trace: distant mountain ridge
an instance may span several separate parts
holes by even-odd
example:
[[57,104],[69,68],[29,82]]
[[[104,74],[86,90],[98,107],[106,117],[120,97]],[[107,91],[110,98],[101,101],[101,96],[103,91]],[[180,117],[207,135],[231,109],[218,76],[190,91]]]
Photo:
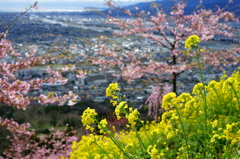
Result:
[[[133,13],[139,12],[137,11],[136,11],[135,7],[138,7],[140,11],[142,10],[149,11],[152,13],[156,12],[156,9],[152,8],[151,7],[152,3],[161,4],[164,11],[169,12],[171,11],[171,7],[173,6],[175,2],[171,0],[156,0],[158,1],[147,2],[143,2],[132,5],[126,6],[123,8],[129,10]],[[201,4],[204,8],[209,9],[214,9],[217,7],[215,6],[220,6],[220,8],[222,8],[226,6],[228,4],[228,9],[226,10],[230,10],[233,9],[234,11],[238,9],[240,9],[240,0],[232,0],[235,2],[233,3],[228,3],[228,1],[230,0],[202,0],[202,2]],[[187,5],[185,9],[185,14],[189,14],[193,12],[196,7],[196,6],[200,5],[200,4],[199,0],[188,0],[187,3]],[[127,14],[120,12],[122,11],[113,11],[113,14],[118,15],[125,15]],[[240,13],[240,12],[237,12],[238,16]],[[106,12],[108,12],[108,10],[103,11]]]
[[91,9],[102,10],[106,10],[108,8],[106,7],[84,7],[85,11],[87,9]]

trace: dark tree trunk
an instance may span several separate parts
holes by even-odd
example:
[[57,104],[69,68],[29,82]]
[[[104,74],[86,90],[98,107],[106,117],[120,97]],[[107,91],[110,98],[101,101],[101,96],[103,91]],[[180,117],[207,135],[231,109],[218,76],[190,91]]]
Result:
[[[173,74],[173,81],[172,79],[173,87],[173,92],[177,94],[177,73],[175,72],[173,72],[172,76]],[[176,65],[177,64],[176,60],[176,56],[175,55],[171,56],[173,57],[173,65]]]

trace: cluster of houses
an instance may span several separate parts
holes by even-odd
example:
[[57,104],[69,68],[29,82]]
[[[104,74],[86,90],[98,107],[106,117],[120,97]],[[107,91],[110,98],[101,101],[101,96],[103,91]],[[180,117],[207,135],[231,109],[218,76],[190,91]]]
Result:
[[[29,96],[38,96],[41,94],[45,94],[45,95],[49,92],[54,92],[60,96],[66,94],[70,90],[79,95],[79,99],[91,99],[96,102],[102,102],[108,99],[105,95],[105,91],[110,83],[119,82],[122,92],[126,97],[128,101],[138,103],[142,103],[148,98],[149,94],[154,87],[144,88],[147,86],[141,84],[137,85],[135,81],[127,86],[124,85],[126,84],[124,80],[119,79],[115,76],[114,71],[107,71],[103,72],[88,74],[84,77],[80,78],[77,78],[75,72],[67,72],[63,74],[63,77],[67,78],[68,82],[64,85],[59,83],[51,84],[47,83],[43,83],[42,87],[38,90],[33,90],[29,91]],[[44,69],[29,69],[27,70],[20,70],[16,75],[16,77],[22,80],[27,81],[36,78],[44,79],[49,77],[49,76]],[[89,71],[95,68],[90,66],[89,66]],[[138,92],[133,92],[133,90],[141,90]]]

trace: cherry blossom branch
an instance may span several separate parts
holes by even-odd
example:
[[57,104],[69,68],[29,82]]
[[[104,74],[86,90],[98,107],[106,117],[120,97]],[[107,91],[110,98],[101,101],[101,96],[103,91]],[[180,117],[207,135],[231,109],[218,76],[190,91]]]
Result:
[[6,26],[4,31],[0,36],[0,40],[1,42],[2,38],[6,35],[8,31],[12,26],[19,18],[23,16],[29,11],[33,8],[37,10],[38,10],[37,3],[39,2],[35,2],[33,6],[31,6],[28,8],[25,9],[27,10],[23,12],[19,15],[17,15],[15,19],[7,26]]

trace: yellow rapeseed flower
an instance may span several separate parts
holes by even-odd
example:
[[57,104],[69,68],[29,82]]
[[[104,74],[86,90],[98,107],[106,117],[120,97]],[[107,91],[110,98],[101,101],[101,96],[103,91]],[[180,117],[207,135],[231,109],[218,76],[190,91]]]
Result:
[[156,159],[160,158],[158,150],[156,147],[156,145],[152,146],[153,145],[149,145],[147,149],[147,153],[151,156],[151,159]]
[[115,106],[119,103],[118,102],[114,100],[110,100],[110,104],[111,102],[113,106]]
[[193,89],[192,94],[201,94],[201,93],[203,90],[203,83],[199,83],[195,85]]
[[212,128],[214,128],[218,126],[218,120],[214,120],[212,123]]
[[133,145],[133,142],[128,143],[125,147],[125,151],[126,149],[127,151],[132,149]]
[[140,114],[137,109],[133,109],[135,110],[128,115],[127,116],[128,121],[131,125],[133,128],[136,124],[136,122],[139,118],[138,114],[139,115]]
[[185,42],[185,48],[190,49],[192,49],[192,47],[197,47],[197,43],[200,43],[200,39],[197,35],[193,35],[189,37],[188,38]]
[[97,117],[97,114],[95,110],[96,109],[90,109],[89,107],[82,113],[84,114],[80,117],[83,118],[81,120],[83,124],[83,126],[87,126],[87,129],[93,130],[89,125],[94,123],[94,119],[96,115]]
[[98,125],[98,127],[100,131],[100,133],[107,134],[108,129],[107,124],[108,126],[108,123],[106,119],[102,119]]
[[118,83],[111,83],[107,89],[106,90],[106,97],[113,97],[111,98],[116,99],[116,91],[120,91],[119,86],[118,88]]
[[115,113],[117,117],[118,120],[121,119],[121,115],[120,117],[121,113],[125,113],[124,112],[123,110],[127,108],[128,108],[128,106],[126,102],[124,101],[123,101],[119,103],[115,109]]
[[169,93],[163,97],[162,104],[162,108],[164,108],[166,110],[170,110],[170,107],[168,107],[172,105],[172,99],[176,98],[176,93],[172,92]]
[[200,43],[200,39],[197,35],[193,35],[189,37],[188,37],[186,41],[185,42],[185,48],[187,48],[188,50],[188,54],[189,52],[189,50],[190,50],[197,47],[198,46],[197,43]]

